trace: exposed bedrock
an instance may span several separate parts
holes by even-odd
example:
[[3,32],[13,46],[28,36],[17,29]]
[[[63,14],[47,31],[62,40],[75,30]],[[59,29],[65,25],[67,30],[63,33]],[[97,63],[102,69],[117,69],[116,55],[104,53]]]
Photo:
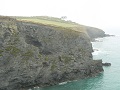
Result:
[[24,88],[35,86],[37,85],[41,87],[45,86],[58,84],[58,83],[66,81],[74,80],[96,75],[97,74],[102,71],[103,71],[102,65],[102,61],[100,60],[97,61],[93,60],[92,55],[92,46],[86,32],[80,32],[69,29],[59,27],[55,27],[37,24],[21,22],[19,22],[14,19],[8,18],[9,19],[4,18],[4,19],[0,18],[0,90],[21,90]]

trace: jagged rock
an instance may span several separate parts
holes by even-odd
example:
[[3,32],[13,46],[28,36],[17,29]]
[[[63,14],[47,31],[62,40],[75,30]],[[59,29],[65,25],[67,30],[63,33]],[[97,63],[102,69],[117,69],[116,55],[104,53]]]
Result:
[[111,66],[111,63],[102,63],[103,66]]
[[106,33],[102,30],[97,28],[87,26],[85,27],[87,32],[90,37],[91,41],[96,41],[95,38],[100,38],[108,36],[108,34],[104,34]]
[[0,90],[22,90],[29,87],[33,87],[37,85],[41,87],[58,84],[58,83],[87,77],[95,75],[102,71],[103,71],[102,64],[102,60],[94,61],[92,57],[92,45],[88,36],[85,31],[86,30],[82,30],[85,32],[80,32],[77,30],[67,29],[59,27],[55,27],[47,25],[38,24],[27,22],[16,21],[15,19],[3,17],[0,17]]

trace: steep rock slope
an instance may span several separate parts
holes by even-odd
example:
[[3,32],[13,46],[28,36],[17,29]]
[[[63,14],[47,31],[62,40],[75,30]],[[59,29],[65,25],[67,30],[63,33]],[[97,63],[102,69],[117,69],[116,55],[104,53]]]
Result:
[[28,22],[23,22],[17,21],[14,19],[7,17],[0,17],[0,83],[0,90],[23,90],[23,88],[31,87],[36,86],[36,85],[41,87],[46,86],[53,85],[57,84],[61,82],[72,80],[88,77],[97,74],[102,71],[103,71],[102,65],[102,61],[101,60],[97,61],[93,60],[92,55],[92,46],[91,44],[88,36],[84,29],[85,28],[79,28],[82,30],[74,30],[69,28],[57,27],[50,26],[48,25],[36,24]]
[[85,27],[87,32],[91,39],[95,38],[104,37],[106,36],[105,32],[102,30],[97,28],[86,26]]

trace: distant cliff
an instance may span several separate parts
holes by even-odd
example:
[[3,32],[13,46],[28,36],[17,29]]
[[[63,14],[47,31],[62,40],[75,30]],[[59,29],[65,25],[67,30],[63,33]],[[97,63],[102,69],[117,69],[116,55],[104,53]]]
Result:
[[[23,90],[23,88],[26,88],[36,86],[44,87],[45,86],[53,85],[57,84],[61,82],[74,80],[83,78],[95,75],[102,71],[103,71],[102,65],[102,61],[100,60],[97,61],[93,60],[92,53],[92,45],[90,42],[89,36],[88,36],[84,28],[84,27],[71,28],[69,27],[56,27],[48,25],[32,23],[30,22],[16,21],[18,20],[7,17],[2,17],[1,15],[0,20],[0,90]],[[88,34],[91,35],[90,32]]]
[[87,32],[91,39],[102,37],[103,37],[107,36],[103,30],[96,28],[87,26],[85,27]]

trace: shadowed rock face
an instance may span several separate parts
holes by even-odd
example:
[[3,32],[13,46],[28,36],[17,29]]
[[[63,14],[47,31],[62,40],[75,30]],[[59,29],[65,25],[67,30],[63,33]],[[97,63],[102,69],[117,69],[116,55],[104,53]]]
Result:
[[87,27],[85,27],[87,32],[91,39],[96,38],[103,37],[107,36],[103,30],[97,28],[91,27],[85,26]]
[[37,85],[41,87],[45,86],[58,84],[58,83],[66,81],[73,80],[95,75],[100,72],[103,71],[102,66],[102,62],[101,60],[97,61],[94,61],[92,57],[92,47],[89,39],[86,34],[87,33],[82,33],[68,29],[59,28],[42,25],[35,24],[22,22],[19,22],[14,19],[4,19],[4,20],[0,18],[0,83],[0,90],[21,90],[24,88],[35,86]]

